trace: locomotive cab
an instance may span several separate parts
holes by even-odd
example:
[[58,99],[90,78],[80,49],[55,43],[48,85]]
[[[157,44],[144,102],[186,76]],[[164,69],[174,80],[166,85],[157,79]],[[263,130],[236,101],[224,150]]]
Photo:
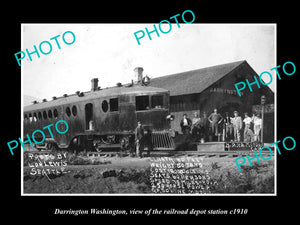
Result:
[[167,114],[168,116],[169,110],[169,93],[167,92],[160,92],[162,93],[158,93],[147,95],[139,95],[135,96],[136,114],[136,121],[141,121],[144,127],[148,129],[150,129],[154,131],[159,130],[166,130],[170,128],[168,121],[166,119]]

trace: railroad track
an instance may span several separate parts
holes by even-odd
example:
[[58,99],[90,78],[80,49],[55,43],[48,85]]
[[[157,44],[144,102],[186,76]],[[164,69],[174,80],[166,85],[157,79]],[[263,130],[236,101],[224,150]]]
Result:
[[[178,157],[182,156],[195,157],[204,157],[208,158],[213,157],[237,157],[246,156],[247,153],[249,156],[253,156],[254,152],[250,150],[228,151],[183,151],[167,150],[163,150],[159,151],[155,150],[150,152],[150,157]],[[83,154],[80,155],[83,157],[131,157],[131,156],[130,152],[110,151],[112,150],[108,151],[96,152],[87,152]],[[54,154],[56,153],[50,150],[40,150],[42,151],[33,150],[27,151],[24,151],[24,154],[30,154],[28,153],[34,154],[45,155],[50,154]],[[270,151],[262,151],[262,155],[266,156],[270,155]],[[146,152],[144,152],[143,155],[146,156]],[[64,152],[68,152],[66,151],[61,151]],[[59,151],[56,152],[59,153]]]

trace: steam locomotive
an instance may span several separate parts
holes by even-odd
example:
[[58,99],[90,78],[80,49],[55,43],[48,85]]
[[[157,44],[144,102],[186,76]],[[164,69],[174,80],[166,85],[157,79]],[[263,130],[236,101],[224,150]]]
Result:
[[[61,120],[65,120],[69,126],[68,132],[64,134],[53,133],[53,139],[49,134],[45,133],[45,141],[41,144],[35,144],[36,149],[81,149],[102,151],[107,148],[116,148],[127,149],[131,148],[134,141],[134,132],[138,121],[142,122],[145,131],[152,133],[151,138],[154,150],[174,148],[174,142],[170,134],[170,122],[166,119],[169,114],[169,91],[164,89],[148,86],[149,78],[145,77],[137,82],[126,85],[118,84],[113,87],[101,89],[98,85],[98,78],[91,79],[92,86],[91,91],[85,92],[77,92],[71,95],[66,94],[60,97],[55,97],[50,101],[44,100],[39,103],[35,101],[32,105],[24,107],[24,138],[28,133],[30,137],[34,131]],[[37,141],[44,138],[37,133],[35,137]]]

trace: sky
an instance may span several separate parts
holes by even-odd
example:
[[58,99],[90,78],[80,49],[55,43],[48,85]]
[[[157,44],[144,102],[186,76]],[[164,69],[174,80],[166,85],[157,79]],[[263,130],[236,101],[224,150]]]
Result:
[[[52,45],[52,52],[47,55],[40,54],[40,58],[35,54],[31,55],[32,61],[27,56],[21,61],[22,85],[22,94],[31,96],[41,99],[52,99],[52,96],[61,96],[65,94],[72,94],[78,91],[89,91],[91,87],[91,78],[99,78],[99,86],[104,87],[115,86],[117,82],[128,83],[134,78],[134,67],[144,67],[144,75],[151,77],[157,77],[242,60],[246,60],[253,69],[259,74],[264,71],[269,71],[276,78],[275,72],[269,70],[276,66],[275,56],[276,52],[276,28],[274,24],[186,24],[182,22],[179,29],[176,24],[172,22],[172,30],[166,34],[159,32],[160,38],[155,33],[151,33],[152,41],[146,36],[140,40],[141,46],[137,43],[134,33],[140,30],[145,30],[146,26],[150,32],[153,28],[153,24],[32,24],[22,24],[21,51],[27,50],[32,53],[34,44],[38,49],[40,42],[49,41]],[[62,39],[62,35],[67,31],[72,31],[76,38],[74,44],[66,45]],[[49,40],[57,35],[61,35],[57,39],[60,45],[61,49],[57,47],[55,40]],[[72,41],[72,36],[67,33],[65,37],[67,42]],[[49,50],[47,44],[42,44],[45,52]],[[269,87],[274,91],[274,78]],[[161,29],[168,30],[168,25],[164,24]]]

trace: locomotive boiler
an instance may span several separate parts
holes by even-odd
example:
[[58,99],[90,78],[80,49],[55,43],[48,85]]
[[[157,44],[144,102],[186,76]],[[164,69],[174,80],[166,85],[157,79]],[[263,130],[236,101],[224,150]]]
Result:
[[[43,144],[34,146],[38,149],[63,149],[94,150],[101,151],[107,148],[115,148],[128,149],[133,146],[134,138],[134,131],[137,125],[137,121],[141,121],[144,127],[146,132],[151,132],[151,138],[154,150],[165,149],[174,149],[174,142],[170,134],[170,122],[166,119],[169,114],[169,91],[164,89],[148,86],[147,82],[141,81],[127,85],[123,85],[119,83],[113,87],[101,89],[98,85],[98,78],[92,79],[92,86],[91,91],[85,92],[77,92],[71,95],[66,94],[60,97],[55,97],[50,101],[44,100],[39,103],[34,101],[34,104],[24,107],[24,138],[28,133],[30,137],[35,130],[40,130],[51,123],[54,123],[60,120],[65,120],[69,126],[68,132],[64,134],[53,133],[53,138],[45,131],[46,138]],[[37,133],[34,139],[38,140],[44,138]]]

